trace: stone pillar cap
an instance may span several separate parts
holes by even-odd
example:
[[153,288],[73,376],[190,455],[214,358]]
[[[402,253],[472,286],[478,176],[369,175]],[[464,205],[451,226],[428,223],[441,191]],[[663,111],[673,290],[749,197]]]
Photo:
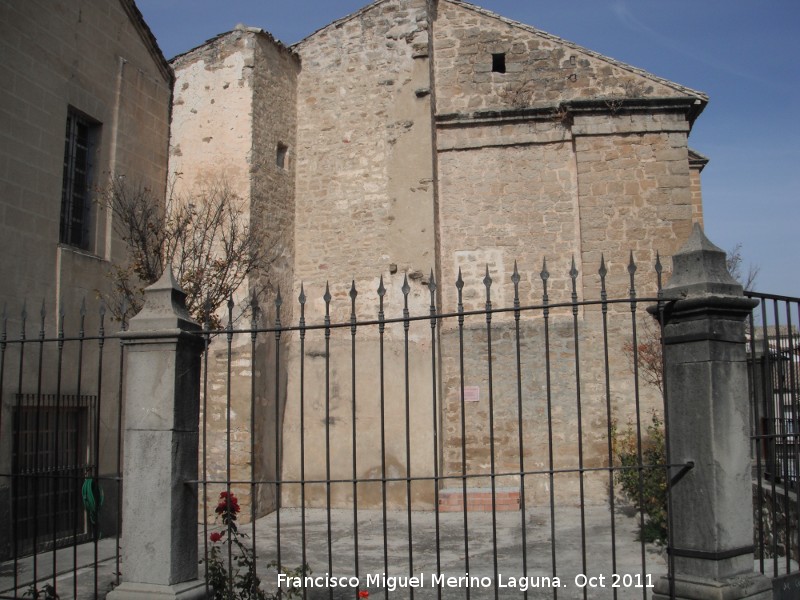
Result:
[[711,242],[705,235],[699,224],[695,223],[692,233],[686,243],[673,257],[673,275],[663,291],[666,298],[675,300],[715,296],[733,296],[740,297],[744,294],[742,285],[734,279],[728,271],[726,253]]
[[187,331],[197,331],[201,329],[199,325],[189,314],[186,308],[186,300],[187,294],[181,289],[174,276],[171,265],[168,264],[158,281],[147,287],[144,291],[144,304],[142,310],[130,320],[130,331],[180,330]]

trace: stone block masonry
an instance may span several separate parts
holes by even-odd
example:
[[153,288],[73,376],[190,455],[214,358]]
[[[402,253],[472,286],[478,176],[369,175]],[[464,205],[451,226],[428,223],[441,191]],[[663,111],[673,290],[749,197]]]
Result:
[[[408,283],[408,313],[419,316],[431,310],[430,273],[438,284],[433,300],[440,311],[456,309],[456,278],[463,276],[463,309],[483,309],[487,300],[481,280],[489,272],[492,307],[508,307],[515,297],[512,275],[517,262],[521,305],[542,303],[541,271],[547,258],[549,295],[560,302],[598,299],[601,257],[608,270],[606,294],[625,298],[630,291],[629,259],[651,268],[658,252],[666,261],[701,217],[696,165],[690,164],[687,138],[692,124],[707,100],[704,95],[532,28],[458,1],[384,0],[329,25],[287,50],[261,32],[240,27],[177,59],[178,87],[172,154],[175,170],[222,167],[250,204],[251,218],[279,249],[278,259],[250,280],[284,296],[281,323],[297,322],[301,288],[306,324],[349,321],[354,306],[357,319],[376,319],[381,281],[387,318],[401,317]],[[358,436],[353,474],[352,403],[358,403],[357,425],[377,424],[379,336],[373,327],[358,330],[356,383],[351,381],[349,332],[333,331],[327,350],[321,329],[309,335],[301,355],[296,332],[262,342],[234,390],[246,390],[255,377],[257,455],[255,469],[262,480],[284,479],[373,478],[382,473],[374,449],[380,438],[375,428]],[[403,324],[388,325],[385,329],[387,470],[396,477],[411,472],[457,475],[462,467],[460,369],[466,366],[470,387],[480,387],[483,401],[467,406],[471,431],[465,440],[468,468],[479,475],[487,470],[489,419],[482,354],[488,347],[484,325],[471,320],[463,331],[472,351],[460,365],[457,327],[442,324],[432,340],[427,324],[413,324],[408,331],[409,373],[417,373],[408,394],[394,383],[406,377]],[[575,467],[575,430],[584,426],[586,467],[607,466],[608,433],[593,426],[607,418],[602,356],[588,354],[552,373],[552,416],[559,432],[554,446],[562,466]],[[627,422],[636,389],[623,348],[633,331],[625,307],[614,307],[609,331],[603,334],[599,307],[580,307],[576,318],[563,306],[552,313],[553,350],[561,357],[609,340],[612,417]],[[519,455],[512,315],[496,316],[496,457],[504,470],[547,468],[541,434],[533,425]],[[284,485],[281,500],[288,505],[322,506],[327,502],[325,486]],[[523,376],[523,410],[543,418],[542,373],[537,369]],[[526,357],[541,368],[542,321],[535,318],[523,326]],[[420,507],[435,508],[434,487],[416,483],[411,497]],[[352,503],[354,486],[336,483],[329,492],[335,507]],[[547,481],[532,476],[526,503],[547,500]],[[375,507],[381,500],[377,486],[357,485],[359,500]],[[559,481],[560,499],[574,497],[577,478],[565,474]],[[606,495],[604,478],[587,475],[588,493],[597,499]],[[646,412],[659,405],[658,391],[643,389],[639,397]],[[399,506],[408,501],[402,485],[390,484],[389,501]],[[640,295],[656,292],[653,274],[636,281]],[[402,441],[408,426],[420,436],[408,457]],[[237,442],[246,447],[249,432],[236,426]],[[284,171],[269,167],[282,152]],[[236,392],[236,415],[248,413]],[[517,490],[519,478],[501,484]],[[277,387],[268,374],[278,368]],[[264,497],[265,510],[277,501]],[[577,396],[585,410],[578,418]],[[275,322],[274,310],[263,323]]]

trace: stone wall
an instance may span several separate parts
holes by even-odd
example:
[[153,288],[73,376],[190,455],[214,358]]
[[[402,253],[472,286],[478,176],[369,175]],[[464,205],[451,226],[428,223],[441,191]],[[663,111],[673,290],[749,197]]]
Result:
[[[0,98],[0,190],[0,251],[5,258],[0,264],[0,303],[7,306],[9,337],[20,331],[23,306],[28,308],[27,334],[37,335],[41,326],[40,307],[45,309],[44,325],[48,336],[55,336],[61,324],[67,337],[78,335],[81,325],[81,306],[85,299],[87,308],[82,328],[87,336],[97,335],[101,326],[97,292],[108,292],[111,263],[125,260],[125,244],[115,235],[113,219],[102,198],[113,177],[124,177],[129,186],[147,186],[155,197],[164,197],[172,75],[132,2],[30,0],[0,3],[0,76],[4,82]],[[59,243],[64,164],[65,128],[70,110],[82,115],[92,123],[94,142],[90,155],[90,189],[94,192],[88,226],[89,248],[80,249]],[[84,344],[82,374],[79,378],[77,342],[65,343],[60,382],[56,348],[44,349],[41,394],[98,394],[98,343]],[[113,370],[119,363],[117,342],[104,344],[102,422],[99,457],[101,473],[116,472],[117,452],[118,380]],[[40,382],[35,369],[27,369],[20,385],[15,376],[4,378],[0,439],[0,472],[11,473],[12,439],[12,411],[19,385],[22,393],[36,393]],[[7,555],[9,541],[9,478],[0,479],[0,559]],[[103,533],[112,533],[116,527],[115,506],[116,485],[106,485],[108,523],[103,523]],[[5,373],[17,373],[19,364],[14,350],[5,354]],[[107,335],[118,328],[107,313],[104,324]]]
[[[557,37],[509,20],[487,11],[457,2],[439,2],[434,32],[438,114],[463,113],[497,108],[552,107],[575,100],[622,98],[645,96],[658,97],[675,95],[675,88],[651,76],[643,78],[640,71],[608,59]],[[504,72],[493,71],[493,54],[504,54]]]
[[[573,300],[572,260],[576,270],[574,295],[579,301],[600,299],[600,257],[606,259],[608,297],[628,297],[630,252],[640,268],[636,286],[640,298],[655,294],[653,264],[659,251],[664,267],[701,213],[686,137],[705,96],[533,29],[457,1],[385,0],[327,26],[287,51],[256,31],[241,27],[178,59],[174,170],[219,168],[250,189],[251,217],[275,255],[267,270],[250,280],[268,289],[264,324],[275,322],[274,293],[283,294],[282,323],[298,323],[302,290],[305,325],[320,327],[327,314],[333,323],[377,318],[381,282],[386,319],[402,317],[406,302],[411,316],[429,312],[431,272],[437,279],[434,301],[442,312],[457,309],[456,277],[462,273],[464,309],[481,309],[486,303],[483,277],[489,268],[492,306],[509,307],[514,299],[513,270],[517,261],[521,305],[542,303],[541,267],[547,258],[550,302]],[[432,338],[428,322],[392,323],[385,328],[333,329],[326,343],[325,329],[259,337],[254,365],[246,339],[235,349],[234,412],[249,415],[249,406],[240,405],[255,377],[257,473],[268,481],[279,471],[283,480],[370,477],[417,475],[431,476],[438,461],[449,476],[461,473],[461,370],[467,387],[478,390],[479,400],[464,407],[474,434],[466,443],[470,473],[485,474],[492,457],[487,446],[493,439],[496,463],[504,470],[547,467],[547,437],[539,425],[546,414],[542,315],[527,318],[520,330],[527,368],[517,388],[513,314],[494,317],[493,415],[488,409],[487,336],[485,323],[468,318],[462,334],[454,320],[443,324]],[[553,309],[548,325],[554,359],[550,397],[557,467],[576,466],[579,395],[586,467],[607,465],[607,412],[623,423],[633,414],[637,391],[624,347],[633,338],[630,305],[612,306],[606,332],[599,307]],[[282,490],[285,504],[326,505],[326,485],[288,485]],[[352,483],[331,485],[332,504],[343,507],[354,501]],[[520,460],[517,421],[520,394],[525,419],[532,418]],[[357,489],[361,505],[380,502],[380,486],[364,483]],[[411,494],[420,507],[432,507],[432,485],[418,484]],[[645,414],[661,402],[657,390],[641,389],[638,399]],[[390,484],[389,502],[398,506],[406,501],[405,483]],[[542,501],[549,482],[539,479],[527,501]],[[594,499],[604,498],[606,483],[600,478],[589,487]],[[608,341],[610,389],[605,386],[605,358],[598,348]],[[574,498],[576,478],[567,476],[561,497]],[[185,148],[182,120],[194,127],[193,141]],[[274,505],[271,485],[262,486],[264,507]],[[252,438],[237,425],[236,435],[243,450]],[[275,169],[279,146],[285,153],[285,167]],[[458,344],[463,338],[467,349],[462,363]],[[237,474],[250,470],[250,464],[236,465]],[[182,73],[192,78],[184,92]]]
[[[636,285],[639,297],[655,295],[656,279],[653,268],[658,251],[665,260],[688,237],[694,216],[686,136],[690,126],[686,102],[656,104],[647,98],[686,98],[691,92],[549,35],[456,2],[441,3],[433,29],[436,86],[440,263],[443,305],[453,307],[456,301],[455,278],[462,272],[464,309],[479,309],[485,305],[484,272],[492,277],[491,299],[493,307],[509,307],[515,297],[512,276],[516,260],[520,276],[519,301],[523,306],[541,304],[543,287],[539,272],[547,258],[549,302],[569,302],[573,294],[570,270],[574,263],[577,300],[600,300],[599,270],[603,257],[607,269],[606,290],[610,298],[627,298],[630,288],[629,261],[632,256],[641,269]],[[489,348],[485,324],[466,322],[463,337],[470,352],[462,363],[457,351],[461,335],[451,322],[442,327],[443,411],[443,465],[448,475],[462,472],[460,419],[463,410],[472,433],[466,441],[467,471],[488,473],[494,443],[496,468],[518,470],[520,462],[517,423],[520,397],[526,426],[522,463],[528,471],[547,468],[549,455],[545,390],[544,330],[540,316],[523,322],[520,333],[524,365],[519,384],[513,341],[516,335],[510,313],[494,316],[492,415],[489,406],[489,381],[484,355],[475,348]],[[606,394],[603,324],[599,307],[580,308],[574,322],[569,310],[555,310],[550,323],[553,363],[550,394],[555,468],[577,468],[579,424],[583,429],[584,466],[600,467],[608,465],[607,417],[625,422],[634,414],[637,397],[629,358],[623,349],[633,339],[629,307],[610,307],[607,334],[610,387]],[[546,502],[547,478],[532,477],[527,502]],[[645,414],[660,407],[660,395],[653,389],[641,389],[638,399]],[[560,500],[575,499],[577,477],[565,476],[555,493]],[[461,403],[461,370],[467,373],[463,385],[479,390],[480,401]],[[593,500],[606,496],[606,483],[600,476],[585,488]],[[489,421],[494,421],[494,437],[489,435]],[[489,485],[478,478],[471,485]],[[494,62],[503,56],[503,69]]]
[[[241,205],[250,228],[258,236],[263,254],[261,264],[236,294],[234,311],[235,327],[250,326],[252,315],[244,310],[252,294],[259,298],[261,327],[276,321],[275,302],[279,289],[284,296],[291,290],[294,254],[294,178],[296,137],[296,74],[300,65],[296,55],[260,29],[240,27],[174,60],[176,84],[170,171],[175,180],[175,196],[186,198],[210,186],[225,186],[234,193]],[[274,480],[279,458],[275,442],[285,398],[286,369],[278,369],[283,375],[277,389],[265,373],[275,368],[275,356],[280,356],[273,336],[261,336],[253,353],[250,336],[235,336],[231,343],[232,378],[227,378],[228,347],[223,339],[215,339],[210,346],[208,409],[205,419],[208,438],[206,465],[209,479],[226,478],[228,443],[231,451],[230,477],[237,482],[258,479]],[[261,502],[256,509],[259,514],[275,508],[274,487],[267,485],[257,487]],[[251,486],[239,483],[235,490],[246,515],[250,511]],[[280,316],[284,323],[292,321],[292,303],[285,303]],[[232,413],[230,437],[228,433],[227,405],[229,393]],[[253,441],[256,453],[252,462],[250,457]],[[218,491],[215,487],[210,492],[212,501]]]
[[[62,302],[67,312],[78,308],[84,296],[94,297],[96,289],[106,289],[109,261],[122,259],[125,246],[114,238],[111,217],[100,198],[111,176],[124,176],[133,184],[147,185],[157,197],[164,192],[171,80],[166,66],[144,39],[142,29],[121,3],[89,2],[82,8],[70,2],[33,1],[22,3],[4,3],[1,10],[3,92],[0,103],[6,126],[0,134],[3,188],[0,233],[4,255],[25,256],[25,260],[5,260],[0,265],[1,280],[15,283],[0,290],[0,300],[13,307],[25,298],[38,303],[44,298],[51,308]],[[87,251],[59,245],[59,225],[64,155],[65,124],[70,107],[97,124],[97,137],[92,162],[91,185],[97,192],[90,219],[90,243]]]
[[[402,316],[404,276],[408,275],[410,311],[415,314],[428,309],[430,297],[425,283],[436,262],[430,80],[428,49],[428,20],[425,0],[402,0],[374,4],[321,30],[294,47],[303,64],[298,76],[296,194],[294,302],[303,283],[307,299],[306,318],[309,325],[323,322],[326,283],[331,293],[330,315],[335,322],[350,319],[352,284],[358,292],[356,310],[359,318],[376,319],[381,275],[385,286],[387,318]],[[361,423],[377,424],[379,417],[379,384],[375,369],[379,352],[375,327],[359,332],[359,371],[369,374],[352,389],[348,332],[334,333],[326,377],[324,341],[310,339],[301,358],[296,335],[289,364],[290,378],[284,436],[283,478],[296,479],[300,471],[300,422],[301,392],[307,413],[305,440],[315,440],[305,455],[305,477],[323,479],[327,470],[324,437],[326,403],[330,403],[330,431],[335,459],[331,467],[334,478],[352,477],[352,398],[366,411],[359,424],[357,472],[362,477],[380,471],[380,427],[362,428]],[[386,329],[386,407],[392,440],[387,457],[392,473],[406,464],[403,429],[405,409],[403,327],[394,324]],[[431,376],[415,376],[409,396],[411,422],[429,423]],[[414,373],[424,373],[431,367],[429,329],[416,325],[409,334],[411,368]],[[431,426],[416,427],[412,470],[428,473],[432,468]],[[333,486],[333,505],[346,505],[352,486]],[[324,486],[307,488],[311,504],[325,505]],[[288,487],[284,497],[292,505],[299,500],[300,487]],[[432,490],[415,492],[432,507]],[[379,485],[366,493],[379,500]],[[305,381],[297,377],[302,361],[305,367]],[[397,501],[406,493],[398,486]]]

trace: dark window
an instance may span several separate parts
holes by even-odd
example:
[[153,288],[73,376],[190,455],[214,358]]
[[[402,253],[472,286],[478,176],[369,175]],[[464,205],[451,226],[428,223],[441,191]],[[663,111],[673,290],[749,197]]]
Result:
[[14,496],[17,500],[16,524],[17,528],[18,550],[22,555],[48,549],[54,541],[57,546],[69,545],[77,540],[85,541],[89,532],[85,511],[81,501],[81,488],[85,477],[94,467],[90,445],[90,429],[95,417],[96,397],[82,395],[24,394],[19,397],[13,411],[12,483]]
[[492,72],[502,73],[506,73],[506,57],[505,53],[497,53],[492,55]]
[[277,145],[276,160],[276,164],[279,168],[284,169],[286,165],[286,158],[288,151],[288,146],[284,144],[280,143]]
[[90,195],[92,159],[99,126],[74,111],[69,111],[66,127],[60,225],[60,242],[83,249],[89,249],[90,239],[89,231],[91,202]]

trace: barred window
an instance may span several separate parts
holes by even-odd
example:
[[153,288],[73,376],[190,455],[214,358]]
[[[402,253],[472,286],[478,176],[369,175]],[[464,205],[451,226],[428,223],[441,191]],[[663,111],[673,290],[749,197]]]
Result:
[[63,179],[61,205],[60,228],[60,242],[72,246],[86,250],[90,249],[90,234],[91,204],[90,191],[94,148],[99,132],[99,125],[71,109],[67,117],[65,141]]

